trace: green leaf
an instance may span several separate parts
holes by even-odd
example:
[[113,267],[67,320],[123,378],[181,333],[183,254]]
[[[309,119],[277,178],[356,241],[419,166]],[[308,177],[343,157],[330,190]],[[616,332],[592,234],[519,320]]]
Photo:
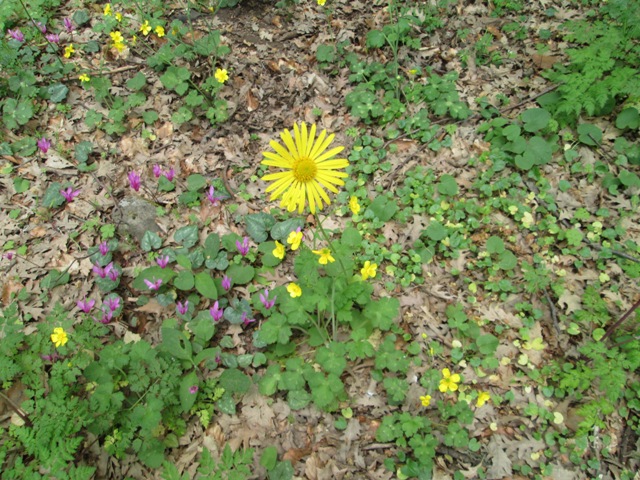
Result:
[[56,83],[48,86],[47,91],[47,96],[51,102],[56,103],[60,103],[65,100],[69,91],[67,86],[61,83]]
[[344,355],[337,355],[335,351],[326,347],[320,347],[316,353],[316,362],[327,372],[340,376],[346,367],[346,360]]
[[67,284],[69,282],[70,276],[68,272],[63,273],[53,268],[40,282],[40,287],[46,290],[54,288],[58,286]]
[[148,110],[148,111],[143,112],[142,116],[144,121],[147,125],[150,125],[154,123],[158,120],[159,116],[157,112],[152,110]]
[[239,370],[234,368],[230,368],[223,371],[219,378],[219,385],[227,391],[227,392],[244,394],[250,389],[252,382],[250,378]]
[[164,87],[168,89],[174,89],[183,83],[190,78],[191,74],[188,68],[182,67],[177,67],[173,65],[168,67],[166,71],[160,78],[160,80]]
[[180,228],[175,232],[174,236],[174,240],[178,243],[182,245],[186,248],[190,248],[194,246],[198,241],[198,227],[195,225],[191,225]]
[[585,145],[594,146],[598,146],[602,143],[602,139],[603,135],[600,129],[594,125],[585,123],[578,126],[577,131],[579,135],[579,141]]
[[158,180],[158,187],[159,191],[166,192],[170,192],[174,190],[175,188],[175,184],[167,179],[165,176],[161,176]]
[[259,390],[261,394],[266,396],[270,396],[276,393],[278,389],[277,386],[281,378],[281,370],[280,366],[276,364],[271,364],[267,369],[265,373],[259,381],[258,384]]
[[90,17],[87,11],[88,10],[82,9],[80,10],[76,10],[72,16],[73,24],[74,22],[77,26],[81,26],[90,21]]
[[83,141],[76,144],[75,149],[75,157],[78,162],[83,163],[87,162],[88,159],[93,150],[93,146],[92,142],[87,141]]
[[496,236],[492,236],[487,239],[486,244],[486,248],[488,253],[493,254],[500,254],[505,251],[505,246],[504,242],[500,237]]
[[498,267],[503,270],[511,270],[515,268],[518,262],[517,257],[510,250],[506,250],[500,254],[499,260]]
[[197,174],[191,174],[187,179],[187,189],[193,192],[202,190],[207,185],[207,181],[203,175]]
[[273,255],[273,251],[275,248],[275,242],[269,241],[258,244],[258,251],[263,254],[261,258],[263,265],[267,267],[273,267],[278,265],[283,261]]
[[154,281],[161,278],[163,286],[167,284],[177,275],[174,271],[168,268],[163,269],[156,265],[144,269],[142,272],[140,272],[132,284],[135,289],[143,291],[150,291],[144,280]]
[[195,277],[195,286],[197,291],[203,296],[209,299],[214,300],[218,299],[216,287],[214,281],[208,272],[199,272]]
[[396,298],[384,297],[377,300],[373,300],[367,304],[363,311],[363,315],[371,321],[373,326],[383,331],[389,330],[393,324],[399,313],[399,302]]
[[162,239],[154,232],[150,231],[146,231],[141,241],[141,247],[144,251],[148,252],[152,250],[158,250],[162,245]]
[[220,350],[219,348],[208,348],[203,350],[195,357],[194,362],[197,365],[207,360],[215,359],[218,354],[219,354]]
[[268,237],[267,232],[275,225],[276,221],[272,215],[262,212],[254,214],[245,215],[246,228],[248,235],[257,243],[264,242]]
[[187,338],[184,333],[173,328],[169,327],[161,327],[162,341],[162,346],[164,350],[176,358],[184,360],[191,360],[192,356],[192,347],[190,342]]
[[279,462],[273,470],[269,472],[269,480],[291,480],[295,472],[290,460]]
[[385,36],[383,32],[379,30],[371,30],[367,33],[366,40],[366,46],[369,48],[380,48],[384,46],[386,42]]
[[380,195],[374,199],[367,209],[369,211],[376,217],[381,221],[385,222],[391,219],[398,209],[398,207],[396,203],[388,198],[386,195]]
[[199,387],[199,380],[195,372],[191,371],[181,379],[179,393],[182,412],[185,413],[189,411],[194,404],[197,397],[197,393],[191,393],[190,389],[194,387]]
[[270,471],[276,466],[278,454],[277,448],[274,446],[269,446],[264,449],[260,459],[260,463],[266,470]]
[[252,266],[232,265],[227,269],[226,274],[231,277],[235,285],[243,285],[247,284],[254,278],[255,274],[255,270]]
[[216,258],[220,249],[220,239],[219,235],[215,233],[210,233],[206,239],[204,245],[204,253],[207,260]]
[[499,344],[499,340],[494,335],[490,334],[483,334],[478,337],[476,341],[477,346],[480,353],[484,355],[493,355],[497,348]]
[[186,270],[181,270],[173,281],[174,286],[180,290],[185,291],[191,290],[194,287],[195,283],[194,275],[190,271]]
[[146,75],[142,72],[140,70],[137,74],[126,82],[126,85],[130,90],[137,91],[141,89],[146,85],[147,79]]
[[287,395],[287,403],[291,409],[295,411],[300,410],[308,406],[312,399],[311,395],[304,389],[298,390],[290,390]]
[[362,243],[362,236],[358,230],[354,227],[347,227],[343,232],[341,238],[341,243],[348,248],[352,250],[361,247]]
[[630,171],[625,169],[621,169],[618,175],[618,179],[620,180],[621,184],[627,187],[640,187],[640,179],[636,173]]
[[536,132],[545,128],[548,124],[551,119],[551,115],[547,110],[540,108],[533,108],[529,109],[522,113],[521,118],[524,123],[524,130],[531,133]]
[[579,246],[582,241],[584,237],[584,236],[580,230],[576,229],[570,229],[565,232],[565,234],[567,243],[571,246]]
[[437,188],[439,193],[443,195],[449,196],[453,196],[458,194],[459,190],[458,186],[453,176],[448,174],[441,175],[440,181]]
[[62,188],[61,184],[57,182],[54,182],[49,185],[43,197],[42,202],[45,207],[52,208],[56,208],[60,206],[65,203],[65,200],[60,193],[61,188]]
[[448,235],[448,231],[446,227],[440,222],[436,221],[431,221],[430,223],[424,231],[424,232],[431,240],[435,241],[439,241],[443,239]]
[[317,46],[316,54],[316,58],[319,63],[333,63],[336,59],[336,50],[334,46],[325,44],[321,44]]
[[23,193],[29,189],[30,187],[30,181],[21,177],[14,177],[13,182],[14,188],[17,194]]
[[294,231],[298,228],[303,228],[304,224],[303,220],[299,218],[292,218],[285,221],[279,222],[275,224],[271,230],[270,234],[273,239],[278,240],[284,244],[290,232]]
[[617,116],[615,124],[617,129],[632,129],[634,130],[640,128],[640,114],[637,109],[633,107],[630,107],[625,109]]

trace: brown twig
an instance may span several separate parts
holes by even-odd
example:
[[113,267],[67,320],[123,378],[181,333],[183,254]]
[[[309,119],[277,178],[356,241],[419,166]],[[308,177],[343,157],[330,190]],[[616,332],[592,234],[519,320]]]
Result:
[[630,309],[626,311],[620,319],[610,326],[604,335],[601,340],[603,341],[607,338],[633,313],[636,309],[640,308],[640,298]]

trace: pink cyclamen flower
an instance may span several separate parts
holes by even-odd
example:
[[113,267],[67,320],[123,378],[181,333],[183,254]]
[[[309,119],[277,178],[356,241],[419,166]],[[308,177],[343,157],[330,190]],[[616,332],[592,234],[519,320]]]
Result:
[[188,312],[188,308],[189,304],[188,300],[187,300],[183,303],[179,301],[176,304],[176,308],[179,314],[184,315]]
[[173,180],[175,175],[175,171],[174,168],[170,168],[169,171],[163,173],[165,177],[168,181],[172,181]]
[[38,140],[36,144],[39,149],[40,149],[42,153],[47,153],[52,144],[51,143],[47,138],[43,137],[42,138]]
[[68,188],[60,190],[60,193],[64,198],[67,202],[72,202],[76,196],[77,197],[80,193],[80,189],[74,191],[72,187],[68,187]]
[[102,310],[103,314],[100,320],[94,319],[95,320],[101,323],[106,324],[110,323],[113,317],[113,311],[109,310],[103,308]]
[[86,299],[77,301],[77,307],[82,311],[85,313],[89,313],[93,308],[95,304],[95,300],[91,299],[87,301],[86,297],[84,298]]
[[111,261],[105,268],[101,267],[97,264],[94,265],[92,270],[95,273],[101,278],[105,278],[113,268],[113,264]]
[[74,29],[74,27],[72,22],[69,18],[65,18],[64,17],[63,22],[65,29],[68,33],[72,33]]
[[130,171],[128,175],[128,179],[130,184],[130,186],[135,192],[139,191],[141,184],[141,179],[139,175],[139,174],[134,171]]
[[158,178],[162,175],[162,171],[161,167],[157,164],[156,163],[153,167],[153,173],[156,178]]
[[2,255],[2,257],[8,259],[8,260],[12,260],[14,258],[15,252],[13,251],[8,251]]
[[214,360],[217,364],[220,364],[221,362],[221,358],[220,354],[217,354]]
[[115,268],[112,268],[107,271],[107,275],[111,281],[115,282],[118,278],[120,274]]
[[99,251],[102,256],[106,256],[109,251],[109,247],[107,242],[105,241],[104,241],[99,244]]
[[52,33],[45,35],[45,37],[50,43],[52,43],[56,44],[60,42],[60,38],[59,34]]
[[8,33],[11,38],[19,42],[24,42],[25,37],[24,36],[20,29],[16,29],[14,30],[8,30]]
[[42,22],[38,21],[34,21],[33,23],[43,34],[47,31],[46,27]]
[[224,311],[219,307],[219,304],[217,300],[209,310],[214,322],[218,322],[222,319]]
[[243,324],[244,326],[248,326],[250,324],[255,322],[255,319],[252,319],[248,318],[248,316],[246,312],[243,312],[242,317]]
[[166,267],[170,259],[168,255],[164,255],[166,256],[158,257],[156,259],[156,263],[163,269]]
[[151,280],[144,279],[144,282],[150,290],[155,291],[159,289],[162,283],[162,279],[158,279],[154,281],[149,281]]
[[120,298],[116,297],[109,297],[104,303],[104,305],[108,308],[110,312],[115,312],[120,306]]
[[249,248],[249,238],[245,236],[241,244],[239,240],[236,241],[236,246],[239,252],[242,256],[246,256],[248,254]]
[[269,299],[269,290],[265,288],[264,292],[259,295],[260,300],[264,307],[268,310],[273,307],[277,298],[277,296],[275,296],[271,299]]
[[210,186],[208,192],[207,190],[206,196],[213,206],[217,206],[222,199],[222,197],[219,197],[215,196],[215,188],[212,186]]
[[189,387],[189,393],[192,394],[196,394],[200,388],[196,385]]
[[222,282],[222,286],[225,291],[229,291],[231,287],[231,279],[229,276],[225,275],[224,276]]

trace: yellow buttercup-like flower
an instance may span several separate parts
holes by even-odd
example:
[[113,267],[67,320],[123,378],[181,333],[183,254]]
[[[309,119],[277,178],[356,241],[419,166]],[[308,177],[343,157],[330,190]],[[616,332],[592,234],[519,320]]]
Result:
[[353,215],[357,215],[360,211],[361,207],[358,201],[358,197],[353,196],[351,198],[350,196],[349,207],[350,209],[353,214]]
[[324,6],[326,2],[326,0],[317,0],[317,4],[321,6]]
[[362,280],[366,280],[369,278],[373,278],[376,276],[377,270],[377,264],[373,263],[369,261],[365,261],[363,268],[361,270]]
[[120,31],[114,31],[109,34],[111,38],[114,43],[121,43],[125,40],[124,39]]
[[81,74],[78,78],[82,83],[91,81],[90,80],[90,77],[86,74]]
[[476,406],[478,407],[482,407],[491,398],[489,393],[484,391],[480,391],[478,395],[476,402]]
[[425,396],[420,396],[420,400],[423,407],[427,407],[430,405],[432,397],[429,395],[423,395]]
[[280,206],[291,211],[298,209],[298,213],[302,213],[308,199],[310,212],[314,213],[318,210],[322,210],[324,204],[330,205],[330,200],[325,188],[334,193],[338,192],[337,186],[345,185],[342,179],[347,177],[346,173],[337,171],[348,166],[348,160],[341,158],[335,158],[345,147],[336,147],[326,151],[334,138],[334,134],[328,135],[324,129],[316,139],[316,127],[314,123],[308,131],[307,126],[304,122],[299,126],[295,123],[293,137],[288,129],[280,135],[284,145],[274,140],[269,143],[276,152],[263,152],[264,158],[261,164],[284,169],[280,172],[267,174],[261,179],[267,181],[274,181],[267,187],[266,192],[271,192],[270,201],[281,197]]
[[303,236],[302,232],[298,229],[298,230],[290,232],[290,233],[287,239],[287,243],[291,245],[291,249],[296,251],[299,247],[302,240]]
[[106,16],[111,16],[112,14],[112,7],[110,3],[106,4],[105,3],[103,10],[103,14]]
[[302,292],[300,287],[295,283],[291,282],[287,287],[287,290],[291,297],[293,298],[301,296]]
[[140,27],[139,31],[141,31],[145,36],[149,34],[150,33],[152,29],[148,21],[149,20],[145,20],[143,24]]
[[165,31],[163,27],[161,26],[156,26],[155,30],[154,30],[157,36],[161,38],[161,37],[165,36]]
[[439,385],[439,389],[442,393],[446,393],[448,391],[455,392],[458,388],[458,384],[461,380],[460,374],[452,374],[448,368],[444,368],[442,371],[443,378],[440,381]]
[[326,265],[327,263],[331,263],[335,262],[335,260],[333,256],[332,258],[331,252],[329,248],[322,248],[324,249],[316,250],[311,251],[315,254],[320,256],[319,260],[318,260],[321,265]]
[[71,56],[75,51],[73,44],[69,44],[69,45],[65,47],[63,55],[66,58],[70,58]]
[[118,12],[116,12],[115,15],[114,15],[117,21],[120,22],[122,21],[123,17],[122,13]]
[[50,337],[56,348],[63,346],[68,342],[68,337],[66,333],[62,327],[54,328],[53,332]]
[[215,73],[214,77],[218,82],[222,84],[226,82],[229,78],[228,73],[226,69],[220,69],[218,68]]
[[277,241],[275,241],[276,248],[272,251],[273,256],[281,260],[284,258],[285,254],[285,249],[284,245]]

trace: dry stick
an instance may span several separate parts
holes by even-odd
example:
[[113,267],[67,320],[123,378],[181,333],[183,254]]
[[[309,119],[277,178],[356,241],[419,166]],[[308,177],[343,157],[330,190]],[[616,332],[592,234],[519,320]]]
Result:
[[637,309],[640,308],[640,298],[620,319],[611,326],[609,328],[601,340],[603,341],[611,335],[616,329],[619,326]]
[[9,397],[2,392],[0,392],[0,396],[15,413],[24,421],[27,426],[32,427],[33,425],[32,421],[29,418],[26,413],[23,413],[20,407],[13,402]]
[[560,328],[558,322],[556,310],[552,300],[547,289],[545,287],[544,294],[546,299],[549,305],[551,315],[554,326],[558,335],[561,333]]

